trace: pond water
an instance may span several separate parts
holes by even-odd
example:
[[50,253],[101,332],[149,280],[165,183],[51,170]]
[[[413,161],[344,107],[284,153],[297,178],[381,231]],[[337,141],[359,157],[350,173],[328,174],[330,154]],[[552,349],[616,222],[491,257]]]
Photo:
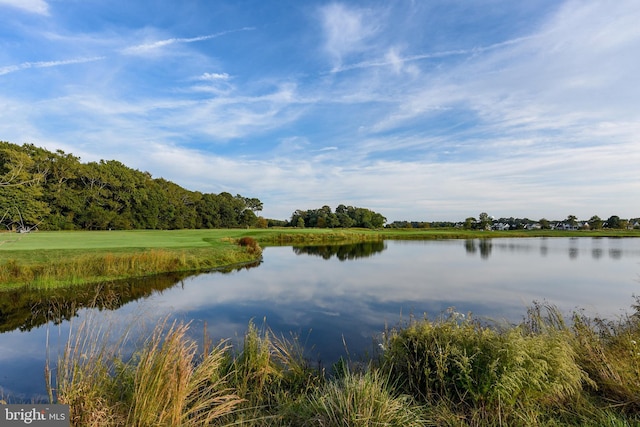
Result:
[[[264,250],[262,263],[240,269],[189,276],[169,275],[128,282],[46,293],[9,292],[0,294],[0,399],[13,401],[41,399],[45,394],[44,369],[47,341],[54,361],[67,338],[70,326],[89,316],[103,323],[135,324],[134,332],[167,316],[192,322],[192,333],[201,337],[206,323],[207,333],[215,339],[230,338],[237,344],[252,318],[259,327],[265,323],[276,333],[297,335],[313,361],[328,367],[347,352],[354,359],[375,347],[374,340],[387,326],[395,326],[413,316],[435,318],[453,306],[456,311],[496,321],[519,322],[534,301],[551,303],[568,314],[580,308],[590,315],[614,319],[627,313],[640,291],[640,239],[582,238],[529,238],[515,239],[425,241],[390,241],[352,245],[311,247],[269,247]],[[59,317],[55,323],[50,321],[53,312]]]

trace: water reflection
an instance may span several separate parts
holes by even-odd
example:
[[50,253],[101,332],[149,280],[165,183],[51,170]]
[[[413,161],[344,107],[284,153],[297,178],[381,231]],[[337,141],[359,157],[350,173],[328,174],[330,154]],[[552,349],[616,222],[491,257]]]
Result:
[[[465,252],[469,255],[479,254],[481,258],[487,260],[494,252],[503,252],[525,254],[530,253],[537,249],[542,257],[550,255],[556,256],[563,252],[573,261],[582,255],[589,254],[593,260],[600,260],[606,253],[610,259],[619,260],[627,256],[639,256],[640,252],[633,243],[628,244],[634,238],[573,238],[555,240],[562,240],[567,243],[560,247],[554,245],[550,247],[548,238],[496,239],[485,238],[481,239],[468,239],[464,241]],[[602,247],[607,241],[612,247],[605,251]],[[531,241],[540,242],[540,245],[531,244]]]
[[[116,310],[128,303],[149,297],[155,293],[162,292],[180,283],[187,277],[194,276],[193,272],[185,272],[159,275],[136,279],[82,286],[63,287],[50,290],[24,288],[0,292],[0,333],[15,330],[19,330],[25,332],[49,322],[56,324],[69,320],[77,315],[78,311],[87,308],[92,308],[100,310]],[[219,273],[229,273],[236,270],[257,267],[260,263],[252,263],[239,266],[216,270]]]
[[478,239],[480,240],[472,239],[467,239],[465,242],[465,249],[468,254],[474,254],[479,251],[481,259],[488,259],[491,254],[493,244],[491,239]]
[[341,245],[326,245],[304,246],[297,246],[293,247],[293,252],[297,255],[314,255],[319,256],[326,260],[335,257],[341,261],[352,260],[362,258],[370,257],[385,250],[387,244],[383,241],[376,241],[372,242],[365,242]]

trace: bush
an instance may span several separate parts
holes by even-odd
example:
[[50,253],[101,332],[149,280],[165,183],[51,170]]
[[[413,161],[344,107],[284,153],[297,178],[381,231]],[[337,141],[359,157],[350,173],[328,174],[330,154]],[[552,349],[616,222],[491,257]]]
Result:
[[238,244],[239,246],[247,248],[248,251],[253,254],[260,254],[262,250],[258,243],[254,238],[248,236],[244,236],[246,237],[243,237],[238,240]]

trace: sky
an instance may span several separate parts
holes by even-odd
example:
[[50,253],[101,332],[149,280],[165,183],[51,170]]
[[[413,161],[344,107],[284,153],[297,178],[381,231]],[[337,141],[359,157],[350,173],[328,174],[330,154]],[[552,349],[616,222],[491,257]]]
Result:
[[190,190],[211,193],[227,192],[261,199],[266,218],[289,219],[294,211],[342,204],[368,208],[384,215],[388,220],[457,221],[486,212],[491,216],[563,219],[572,214],[585,221],[593,215],[640,218],[640,2],[636,0],[597,1],[427,0],[346,1],[342,2],[283,0],[0,0],[0,140],[31,144],[76,155],[84,162],[112,160],[172,181]]

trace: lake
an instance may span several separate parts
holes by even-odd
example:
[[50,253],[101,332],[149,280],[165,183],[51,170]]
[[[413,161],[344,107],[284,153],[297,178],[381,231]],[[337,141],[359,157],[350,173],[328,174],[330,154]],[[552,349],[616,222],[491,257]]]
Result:
[[420,241],[391,241],[335,246],[303,247],[268,247],[263,251],[263,262],[238,269],[187,276],[175,274],[124,282],[57,291],[53,293],[16,291],[0,293],[0,400],[37,400],[45,397],[44,368],[47,339],[54,361],[67,338],[70,325],[76,325],[88,316],[106,324],[133,324],[136,332],[166,316],[192,322],[193,336],[202,337],[204,325],[214,340],[229,338],[236,344],[252,319],[259,327],[266,323],[275,333],[298,336],[313,361],[327,368],[346,352],[354,359],[374,348],[374,340],[387,326],[392,327],[415,317],[437,317],[452,307],[459,312],[494,321],[520,322],[533,301],[552,303],[568,315],[579,308],[589,315],[614,319],[627,313],[640,291],[640,238],[519,238],[515,239]]

